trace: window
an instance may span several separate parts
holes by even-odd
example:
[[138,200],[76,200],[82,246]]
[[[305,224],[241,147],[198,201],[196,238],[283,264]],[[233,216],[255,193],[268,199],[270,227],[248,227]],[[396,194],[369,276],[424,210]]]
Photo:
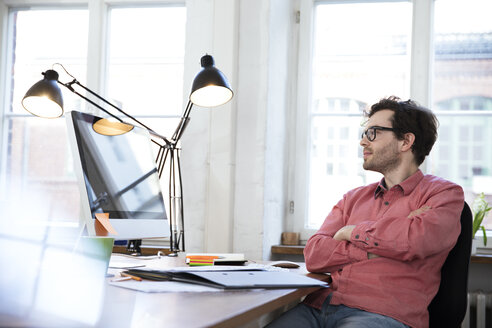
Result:
[[[13,74],[8,75],[7,89],[3,94],[11,96],[3,103],[4,107],[2,160],[3,191],[9,191],[10,195],[18,193],[29,199],[29,195],[44,195],[43,204],[38,214],[50,218],[65,221],[78,214],[73,208],[78,206],[79,196],[77,186],[71,165],[71,158],[66,140],[65,120],[61,119],[56,120],[42,119],[30,115],[21,107],[21,100],[28,89],[36,82],[42,79],[41,73],[51,68],[54,63],[62,63],[71,69],[72,73],[78,76],[82,81],[86,79],[88,30],[88,10],[83,8],[53,9],[38,8],[30,10],[12,9],[9,14],[9,65]],[[67,95],[64,100],[66,109],[80,109],[80,101],[71,95]],[[59,26],[77,26],[77,29],[64,29]]]
[[[492,23],[485,13],[492,10],[492,4],[485,0],[459,1],[455,0],[449,1],[437,0],[435,4],[433,92],[433,108],[440,121],[440,135],[430,157],[430,172],[460,184],[465,189],[465,196],[470,205],[479,193],[484,192],[488,201],[492,205],[492,149],[490,142],[492,135]],[[490,214],[486,224],[487,229],[492,229],[492,218]],[[457,23],[456,18],[458,12],[462,18]],[[465,15],[468,11],[474,15]]]
[[[438,143],[422,167],[424,172],[441,176],[464,186],[467,201],[471,204],[478,192],[491,193],[487,197],[492,200],[492,174],[492,149],[489,142],[492,138],[492,23],[485,13],[490,12],[490,4],[487,0],[461,1],[435,0],[435,28],[431,26],[431,6],[408,1],[323,1],[303,0],[301,4],[298,94],[297,129],[299,140],[296,145],[294,189],[290,192],[296,204],[292,218],[296,232],[300,230],[302,239],[306,239],[317,230],[331,209],[345,192],[357,186],[377,181],[381,178],[380,174],[363,170],[359,142],[364,109],[381,98],[395,94],[403,99],[412,98],[433,109],[440,120]],[[427,28],[428,35],[434,33],[434,44],[429,47],[421,27]],[[468,16],[456,23],[456,12],[471,12]],[[419,99],[433,99],[426,104]],[[421,54],[430,54],[434,48],[434,56]],[[411,34],[419,30],[418,36]]]
[[[60,82],[69,82],[73,79],[58,65],[52,64],[59,63],[82,84],[96,92],[158,131],[173,131],[181,115],[183,98],[183,84],[186,14],[186,9],[183,4],[141,6],[137,0],[134,5],[127,1],[124,7],[107,4],[103,6],[78,5],[78,7],[67,5],[56,7],[58,0],[46,7],[10,8],[8,19],[8,47],[7,82],[1,94],[6,95],[1,110],[3,117],[1,159],[1,191],[3,195],[17,193],[25,199],[33,190],[33,195],[44,195],[42,202],[44,211],[36,213],[50,220],[78,222],[78,210],[79,194],[77,181],[72,169],[72,158],[66,135],[65,120],[61,118],[52,120],[33,117],[22,108],[21,99],[32,84],[42,79],[41,72],[54,68],[60,75]],[[77,110],[98,112],[86,102],[62,87],[65,111]],[[103,18],[100,24],[92,25],[91,16]],[[106,42],[97,42],[103,38]]]
[[[305,152],[304,156],[297,156],[296,169],[306,168],[306,179],[296,179],[295,214],[295,229],[303,232],[302,239],[306,239],[315,230],[319,227],[328,213],[345,192],[355,187],[379,179],[379,175],[362,170],[362,157],[359,144],[363,111],[367,105],[386,95],[397,94],[405,97],[409,96],[410,74],[410,53],[412,8],[409,2],[367,3],[314,2],[313,7],[307,10],[312,11],[313,30],[312,35],[301,34],[301,37],[312,38],[312,45],[300,49],[312,49],[312,54],[303,62],[301,57],[300,69],[311,66],[309,81],[300,81],[301,88],[299,95],[310,100],[305,103],[307,111],[302,111],[300,121],[304,122],[304,128],[318,133],[308,133],[309,139],[297,149]],[[311,85],[311,89],[302,89],[307,85]]]

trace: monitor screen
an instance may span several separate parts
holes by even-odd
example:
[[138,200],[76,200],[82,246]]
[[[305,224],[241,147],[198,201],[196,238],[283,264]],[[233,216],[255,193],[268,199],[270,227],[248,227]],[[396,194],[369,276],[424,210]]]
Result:
[[151,146],[150,136],[147,130],[136,126],[128,132],[118,135],[107,136],[97,133],[93,128],[93,124],[101,118],[76,111],[67,114],[68,132],[74,158],[74,168],[78,178],[81,195],[81,213],[83,222],[87,225],[89,235],[96,235],[95,222],[96,213],[108,213],[110,226],[118,233],[109,235],[117,239],[135,239],[159,237],[168,237],[170,232],[155,162]]

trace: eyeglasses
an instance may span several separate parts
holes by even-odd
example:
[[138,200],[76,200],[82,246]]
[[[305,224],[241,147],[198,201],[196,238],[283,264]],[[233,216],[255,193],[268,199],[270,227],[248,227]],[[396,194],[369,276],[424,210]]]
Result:
[[370,142],[374,141],[376,137],[376,130],[387,131],[391,131],[395,132],[396,130],[397,129],[387,127],[375,126],[373,126],[362,132],[361,137],[362,140],[364,136],[365,135]]

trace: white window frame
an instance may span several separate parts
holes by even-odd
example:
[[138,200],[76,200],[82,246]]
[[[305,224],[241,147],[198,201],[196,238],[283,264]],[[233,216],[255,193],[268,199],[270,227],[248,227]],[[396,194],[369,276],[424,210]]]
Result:
[[[13,66],[12,59],[12,29],[11,12],[17,10],[68,9],[87,9],[89,21],[86,70],[86,81],[81,81],[85,86],[108,100],[107,90],[108,62],[108,47],[109,21],[112,8],[173,7],[179,6],[187,8],[186,0],[147,0],[143,2],[138,0],[49,0],[41,2],[34,0],[0,0],[0,35],[2,41],[0,45],[0,99],[4,99],[0,103],[0,189],[0,194],[8,194],[5,171],[7,167],[8,135],[8,123],[15,118],[27,118],[32,116],[28,112],[22,113],[10,113],[9,108],[11,100],[10,91],[10,71]],[[182,107],[177,114],[154,114],[156,115],[129,113],[138,119],[169,119],[178,121],[181,116]],[[168,238],[145,240],[144,243],[154,245],[167,244]],[[184,91],[188,89],[183,86],[183,107],[188,99]],[[184,62],[187,64],[189,55],[185,54]],[[126,119],[121,114],[111,111],[116,115]],[[187,85],[184,71],[184,79],[183,84]],[[190,36],[190,33],[186,33],[186,37]],[[76,90],[83,94],[83,90]],[[98,115],[103,113],[94,113]]]
[[[106,97],[107,57],[108,22],[111,8],[166,6],[186,6],[186,0],[148,0],[144,2],[135,0],[47,0],[42,2],[35,0],[0,0],[0,33],[2,41],[0,45],[0,99],[4,99],[0,104],[0,170],[5,170],[7,157],[6,125],[11,118],[30,117],[29,113],[22,114],[8,112],[11,99],[8,93],[10,89],[9,72],[12,66],[11,57],[11,33],[12,29],[10,17],[12,11],[22,9],[61,9],[65,8],[88,9],[89,13],[89,20],[87,66],[86,80],[83,84],[101,96]],[[180,115],[139,115],[135,113],[135,118],[150,117],[160,119],[164,118],[179,119]],[[4,179],[5,175],[0,173],[0,179]],[[1,185],[5,186],[4,181],[0,181]]]
[[[309,162],[309,146],[310,130],[308,109],[311,104],[311,73],[309,68],[312,67],[313,43],[314,9],[317,3],[353,3],[353,0],[326,0],[322,1],[310,0],[300,0],[300,19],[298,47],[297,86],[297,96],[291,100],[296,109],[295,130],[296,135],[295,142],[290,145],[290,152],[296,155],[290,157],[291,174],[290,174],[288,195],[289,199],[289,209],[287,213],[287,226],[292,226],[292,230],[300,233],[301,241],[305,241],[317,230],[307,228],[308,203],[307,199],[309,178],[308,174]],[[412,0],[413,5],[410,83],[410,96],[424,106],[430,106],[431,67],[433,58],[432,35],[434,1],[424,0]],[[405,2],[408,0],[360,0],[359,2]],[[426,162],[420,167],[426,172]],[[418,39],[412,36],[419,35]]]

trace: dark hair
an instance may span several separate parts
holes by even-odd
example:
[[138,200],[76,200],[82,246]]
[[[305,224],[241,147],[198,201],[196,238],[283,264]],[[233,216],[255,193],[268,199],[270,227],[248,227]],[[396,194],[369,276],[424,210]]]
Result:
[[411,100],[403,101],[399,98],[395,96],[381,99],[380,101],[372,105],[369,112],[365,111],[366,116],[370,117],[380,110],[392,110],[394,114],[391,119],[392,126],[395,130],[394,133],[399,140],[403,140],[406,133],[414,133],[415,139],[412,149],[417,165],[421,164],[430,152],[437,138],[437,133],[438,121],[435,115],[428,109]]

